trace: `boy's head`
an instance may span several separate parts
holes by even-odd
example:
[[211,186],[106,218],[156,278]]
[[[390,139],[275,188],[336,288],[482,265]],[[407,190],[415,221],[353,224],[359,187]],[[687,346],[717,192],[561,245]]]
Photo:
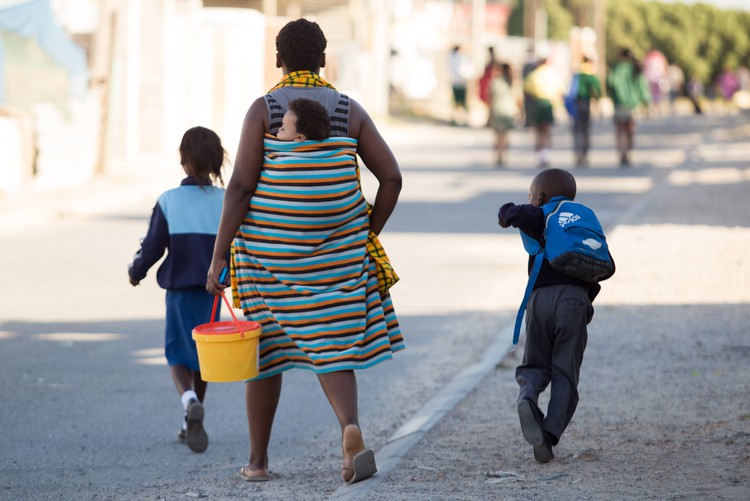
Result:
[[530,204],[538,207],[545,204],[554,197],[563,196],[573,200],[576,194],[576,183],[572,174],[562,169],[550,168],[542,171],[533,179],[530,187],[529,200]]
[[330,118],[325,108],[319,103],[309,99],[299,98],[289,102],[288,109],[282,120],[282,125],[277,134],[279,140],[289,141],[322,140],[330,137]]
[[324,52],[327,45],[326,37],[318,24],[304,19],[297,19],[286,24],[279,32],[276,38],[277,60],[276,67],[284,68],[289,72],[306,70],[319,73],[321,67],[325,66]]
[[213,130],[198,126],[187,130],[184,134],[179,148],[181,164],[186,173],[196,179],[200,186],[217,180],[223,185],[221,170],[226,160],[226,153],[217,134]]

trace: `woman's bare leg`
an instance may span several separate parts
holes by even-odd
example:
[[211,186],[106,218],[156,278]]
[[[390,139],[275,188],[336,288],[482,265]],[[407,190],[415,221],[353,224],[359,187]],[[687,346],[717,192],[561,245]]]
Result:
[[318,375],[322,387],[333,409],[339,423],[342,433],[342,448],[343,452],[342,479],[346,482],[350,481],[354,474],[354,457],[365,448],[358,422],[357,384],[354,372],[350,370]]
[[330,403],[339,422],[342,431],[347,425],[352,424],[358,425],[358,398],[356,377],[353,371],[349,370],[317,375],[324,392]]
[[280,397],[282,382],[282,374],[246,383],[246,407],[250,440],[250,453],[248,473],[254,472],[259,476],[268,475],[268,457],[267,453],[273,422]]

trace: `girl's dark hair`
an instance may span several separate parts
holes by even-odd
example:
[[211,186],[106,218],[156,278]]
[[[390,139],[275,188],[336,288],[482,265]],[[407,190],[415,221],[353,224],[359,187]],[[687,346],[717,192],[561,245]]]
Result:
[[319,102],[304,98],[298,98],[289,102],[288,108],[296,117],[296,126],[297,132],[305,135],[308,140],[322,140],[330,137],[330,118],[325,108]]
[[227,155],[218,135],[213,130],[198,126],[187,130],[183,136],[179,149],[181,165],[186,168],[187,173],[196,179],[200,187],[217,181],[223,186],[223,180],[221,172],[223,166],[226,161]]
[[276,49],[281,60],[289,71],[319,71],[322,57],[327,45],[326,37],[318,24],[304,19],[288,22],[279,32],[276,38]]
[[503,77],[510,86],[512,84],[513,76],[512,69],[509,63],[502,63],[500,67],[501,69],[501,73]]

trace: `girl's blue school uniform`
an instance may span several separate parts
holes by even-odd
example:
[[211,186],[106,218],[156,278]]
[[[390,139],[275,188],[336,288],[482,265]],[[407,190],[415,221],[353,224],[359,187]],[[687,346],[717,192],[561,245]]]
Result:
[[[168,190],[159,197],[153,211],[147,233],[129,268],[130,279],[139,280],[145,278],[148,270],[159,261],[167,250],[167,255],[157,272],[157,283],[166,291],[166,311],[165,355],[170,366],[180,365],[199,372],[196,344],[192,338],[192,330],[196,326],[210,321],[213,296],[206,292],[205,285],[221,214],[224,194],[224,189],[209,185],[201,187],[193,177],[186,177],[178,188]],[[219,304],[215,320],[219,318],[220,308]]]

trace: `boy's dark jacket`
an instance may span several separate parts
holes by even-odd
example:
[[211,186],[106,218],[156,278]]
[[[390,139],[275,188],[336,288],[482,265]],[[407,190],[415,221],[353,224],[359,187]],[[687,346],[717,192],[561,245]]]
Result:
[[[513,203],[507,203],[502,206],[498,213],[498,221],[507,226],[513,226],[544,245],[545,220],[542,208],[529,204],[517,205]],[[534,285],[534,289],[545,286],[565,284],[577,285],[587,290],[589,299],[593,302],[601,289],[599,283],[590,284],[565,275],[554,270],[545,258],[537,279]],[[530,273],[533,266],[535,256],[529,256],[528,269]],[[616,263],[612,260],[613,268]]]

